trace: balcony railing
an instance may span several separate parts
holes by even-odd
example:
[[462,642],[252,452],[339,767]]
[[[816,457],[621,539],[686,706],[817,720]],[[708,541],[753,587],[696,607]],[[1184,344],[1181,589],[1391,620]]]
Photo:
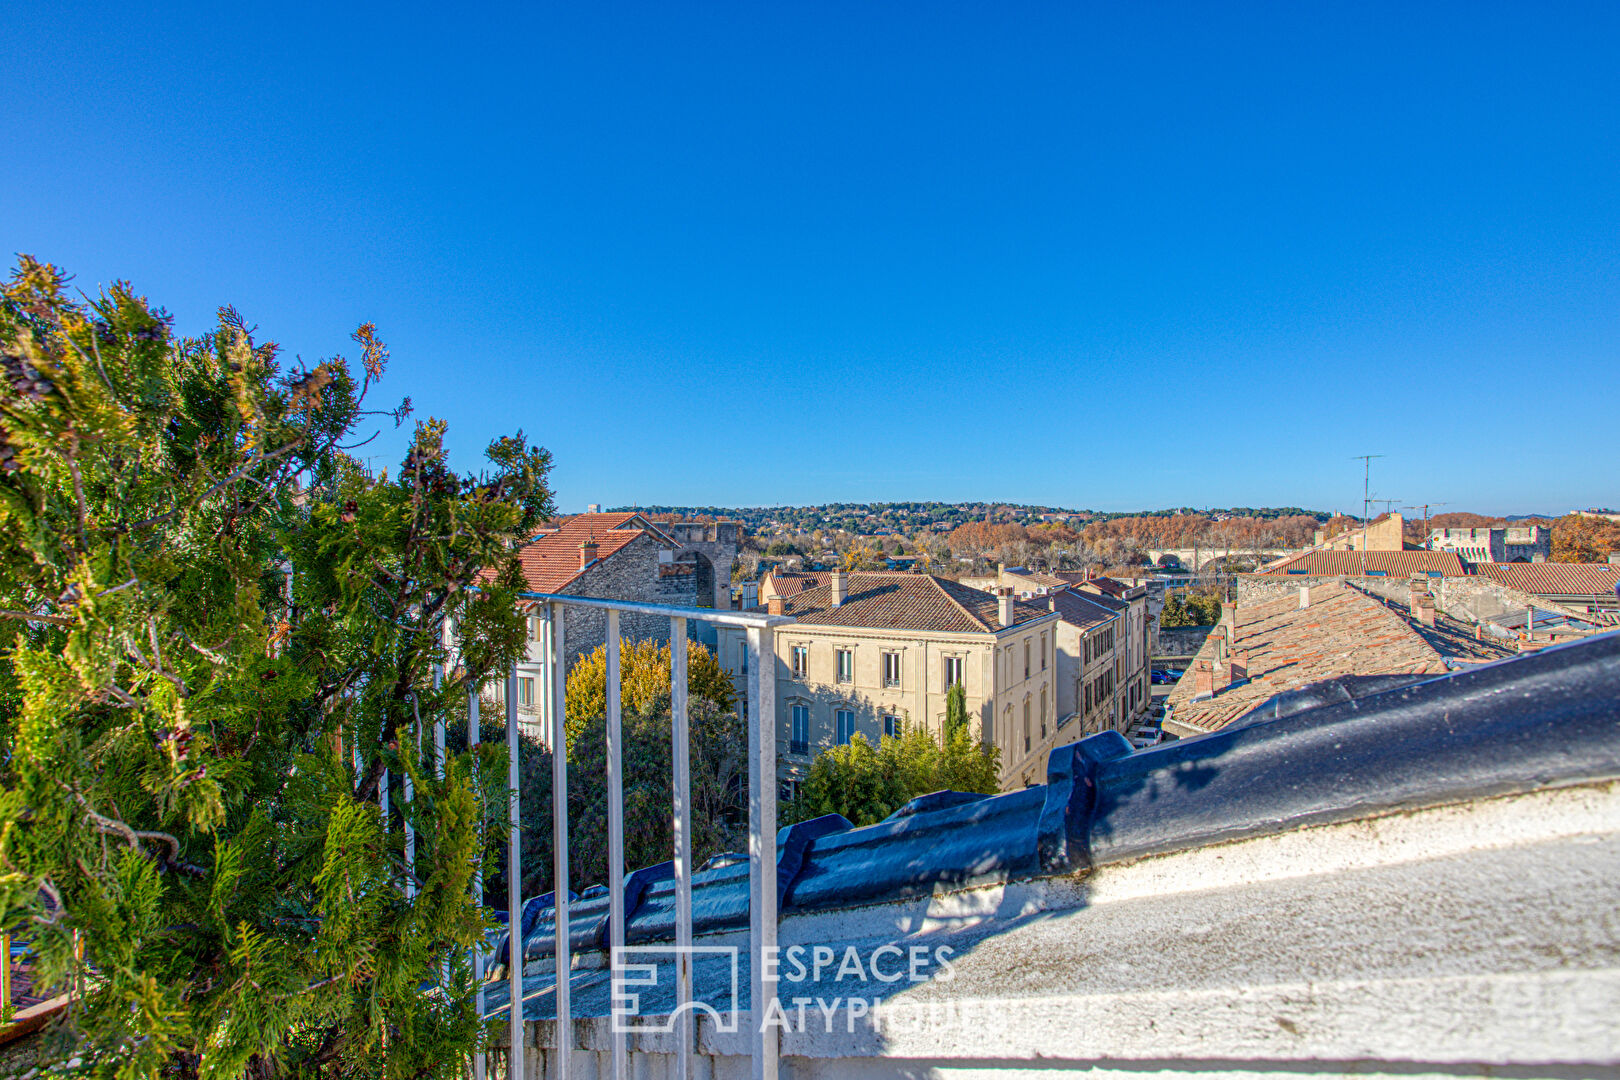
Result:
[[[750,1046],[755,1080],[774,1080],[777,1074],[778,1032],[761,1026],[776,987],[761,957],[775,950],[777,929],[776,850],[776,739],[774,675],[761,680],[760,671],[774,672],[772,627],[794,621],[789,617],[524,592],[521,597],[539,618],[541,723],[551,747],[565,747],[566,675],[565,608],[596,609],[606,611],[606,737],[608,792],[608,874],[610,889],[610,948],[624,945],[624,820],[620,683],[620,614],[667,616],[670,626],[673,801],[671,806],[676,904],[676,1076],[688,1077],[694,1041],[692,998],[692,850],[687,663],[688,622],[697,621],[745,629],[748,649],[747,672],[751,1013]],[[519,747],[518,668],[507,674],[505,693],[509,763],[508,786],[510,833],[506,872],[512,933],[509,1006],[510,1044],[505,1053],[505,1075],[512,1080],[524,1078],[523,993],[522,889]],[[555,1033],[559,1045],[572,1041],[570,977],[573,960],[567,900],[560,900],[555,909]],[[553,753],[553,887],[558,898],[567,898],[569,888],[567,808],[568,763],[566,753]],[[627,1080],[629,1067],[625,1032],[614,1031],[611,1046],[612,1077]],[[558,1045],[553,1076],[568,1080],[574,1046]],[[475,691],[469,697],[469,742],[477,742],[478,700]],[[485,1080],[486,1064],[480,1055],[474,1066],[476,1080]],[[482,954],[475,957],[475,977],[482,983]],[[485,1002],[480,988],[477,1005],[482,1016]],[[473,886],[482,900],[481,874]],[[442,725],[436,731],[436,746],[442,746]]]

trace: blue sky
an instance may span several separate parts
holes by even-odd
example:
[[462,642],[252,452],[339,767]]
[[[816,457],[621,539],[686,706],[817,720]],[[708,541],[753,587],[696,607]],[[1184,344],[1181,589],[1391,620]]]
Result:
[[[460,467],[473,468],[490,437],[519,428],[554,452],[559,503],[759,504],[902,499],[993,499],[1100,508],[1265,504],[1360,509],[1360,453],[1375,453],[1375,492],[1492,513],[1620,504],[1620,4],[601,4],[140,7],[15,1],[0,7],[0,40],[8,41],[0,242],[74,270],[82,287],[127,277],[195,332],[227,301],[305,358],[348,352],[352,326],[372,319],[394,351],[384,396],[448,420]],[[404,436],[388,431],[374,445],[379,465],[397,462]]]

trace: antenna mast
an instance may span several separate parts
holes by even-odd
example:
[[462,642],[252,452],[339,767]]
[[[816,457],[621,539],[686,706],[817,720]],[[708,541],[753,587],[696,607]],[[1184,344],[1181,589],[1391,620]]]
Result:
[[1377,454],[1353,455],[1352,460],[1364,460],[1364,468],[1363,535],[1361,549],[1361,576],[1365,577],[1367,572],[1367,551],[1368,529],[1371,502],[1370,489],[1370,461],[1375,458],[1380,458],[1385,455]]

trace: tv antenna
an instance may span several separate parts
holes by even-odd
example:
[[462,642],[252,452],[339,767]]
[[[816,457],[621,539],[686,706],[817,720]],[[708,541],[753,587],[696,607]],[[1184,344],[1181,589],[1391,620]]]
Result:
[[1362,576],[1366,577],[1367,565],[1367,557],[1368,521],[1370,514],[1370,508],[1372,500],[1370,494],[1370,460],[1385,456],[1380,454],[1353,455],[1351,460],[1364,460],[1364,495],[1362,519],[1363,523],[1363,533],[1361,549],[1361,564]]
[[1432,507],[1440,507],[1451,504],[1447,502],[1434,502],[1403,507],[1402,509],[1422,509],[1424,517],[1423,533],[1425,548],[1430,543],[1429,512]]

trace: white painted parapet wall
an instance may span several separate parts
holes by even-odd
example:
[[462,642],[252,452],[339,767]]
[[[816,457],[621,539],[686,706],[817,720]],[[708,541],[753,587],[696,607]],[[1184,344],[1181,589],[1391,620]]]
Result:
[[[1078,874],[940,893],[928,898],[784,917],[778,934],[782,948],[824,946],[840,959],[853,946],[865,980],[827,965],[818,981],[792,982],[785,960],[779,990],[788,1029],[781,1037],[783,1078],[1049,1078],[1072,1069],[1094,1080],[1198,1077],[1620,1077],[1620,786],[1610,780],[1327,824],[1108,865]],[[610,1076],[605,972],[579,970],[573,983],[576,1022],[572,1076]],[[719,1033],[706,1015],[698,1025],[697,1077],[746,1077],[750,1062],[744,1037]],[[673,1055],[664,1036],[631,1036],[631,1077],[674,1080]],[[527,1024],[526,1077],[552,1076],[552,1022]],[[896,958],[919,946],[930,981],[879,983],[869,961],[882,946],[879,968],[893,975]],[[699,939],[698,944],[741,944],[746,987],[747,932]],[[944,946],[951,971],[933,962]],[[881,999],[875,1020],[866,1002]]]

